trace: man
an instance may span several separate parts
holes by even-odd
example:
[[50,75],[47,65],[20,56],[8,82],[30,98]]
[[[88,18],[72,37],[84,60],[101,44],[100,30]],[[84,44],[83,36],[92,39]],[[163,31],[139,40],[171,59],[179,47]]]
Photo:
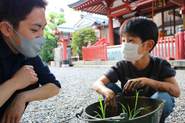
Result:
[[29,101],[41,100],[46,99],[58,94],[60,89],[60,83],[56,80],[54,76],[50,71],[47,65],[43,63],[41,59],[37,54],[41,49],[45,42],[43,37],[44,29],[46,24],[45,13],[45,6],[48,4],[43,0],[1,0],[0,3],[0,98],[0,123],[18,123]]

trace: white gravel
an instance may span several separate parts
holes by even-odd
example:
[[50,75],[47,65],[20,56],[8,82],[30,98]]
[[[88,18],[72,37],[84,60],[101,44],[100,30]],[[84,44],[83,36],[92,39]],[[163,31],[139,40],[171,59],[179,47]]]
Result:
[[[20,123],[83,123],[85,122],[79,120],[75,117],[75,113],[80,107],[84,107],[84,108],[90,104],[91,104],[98,101],[98,99],[96,93],[92,88],[93,83],[106,71],[109,69],[107,68],[73,68],[75,67],[62,68],[50,67],[51,70],[56,77],[61,83],[62,88],[61,89],[60,93],[56,96],[46,100],[40,101],[35,101],[30,103],[25,111],[25,112],[22,117]],[[185,85],[184,81],[185,79],[185,71],[179,70],[177,70],[177,72],[176,79],[179,84],[181,88],[181,95],[180,97],[176,99],[176,107],[174,108],[174,112],[167,118],[165,123],[185,123],[185,105],[184,101],[185,99]]]

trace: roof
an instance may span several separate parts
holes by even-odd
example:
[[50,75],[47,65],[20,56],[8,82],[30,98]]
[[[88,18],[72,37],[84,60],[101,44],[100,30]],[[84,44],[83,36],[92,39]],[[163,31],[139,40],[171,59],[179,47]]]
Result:
[[76,2],[68,5],[70,8],[73,8],[89,0],[80,0]]
[[106,7],[103,2],[103,0],[80,0],[72,4],[67,5],[69,6],[69,7],[79,11],[80,10],[85,11],[90,13],[94,13],[103,15],[107,15],[107,12]]
[[83,19],[88,19],[94,21],[94,23],[100,25],[104,26],[108,26],[108,19],[106,19],[98,17],[86,15],[85,16],[84,14]]
[[[80,19],[77,23],[74,27],[75,28],[64,27],[64,25],[58,26],[56,28],[54,35],[56,35],[62,32],[65,33],[73,33],[78,30],[85,28],[90,27],[94,25],[101,26],[108,26],[108,19],[100,18],[101,17],[96,17],[88,15],[82,15],[81,21]],[[80,25],[80,23],[85,19],[86,21],[89,20],[88,23],[84,24],[85,25]]]
[[56,29],[57,29],[61,32],[66,33],[74,33],[75,31],[71,28],[63,27],[57,26]]
[[[101,17],[96,17],[88,15],[82,15],[82,19],[78,21],[74,28],[75,31],[83,28],[91,27],[93,25],[107,26],[106,27],[108,26],[108,19],[100,18]],[[85,24],[86,25],[80,26],[78,28],[78,25],[84,20],[89,20],[89,23]]]
[[[151,10],[152,4],[152,2],[157,1],[155,0],[119,0],[80,0],[72,4],[68,5],[69,7],[75,9],[73,10],[88,12],[88,13],[92,13],[104,15],[109,15],[109,17],[116,17],[131,13],[135,11],[137,11],[141,14],[151,13],[152,9]],[[176,5],[181,5],[183,4],[179,2],[182,0],[166,0],[166,4],[161,7],[156,8],[155,11],[166,8]],[[109,9],[109,14],[108,12]]]

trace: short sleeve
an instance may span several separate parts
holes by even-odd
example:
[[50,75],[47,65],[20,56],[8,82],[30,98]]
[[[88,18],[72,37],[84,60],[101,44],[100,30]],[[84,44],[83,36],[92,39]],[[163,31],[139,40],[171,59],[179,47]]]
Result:
[[122,76],[120,75],[123,75],[123,65],[122,67],[121,62],[118,62],[110,68],[104,75],[111,81],[109,82],[115,82],[115,83],[119,80],[121,80]]
[[173,69],[171,67],[170,63],[165,60],[164,59],[161,70],[159,77],[161,81],[162,80],[166,78],[173,77],[176,75],[176,71]]
[[49,69],[49,67],[44,63],[43,62],[38,54],[35,58],[33,63],[34,69],[37,74],[39,80],[38,82],[42,85],[44,85],[48,83],[52,83],[59,87],[60,89],[61,87],[61,86],[58,80],[57,81],[54,75],[53,75]]

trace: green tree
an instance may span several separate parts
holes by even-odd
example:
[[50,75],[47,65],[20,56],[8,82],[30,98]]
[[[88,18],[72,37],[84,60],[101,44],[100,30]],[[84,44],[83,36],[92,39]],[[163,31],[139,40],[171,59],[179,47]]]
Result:
[[96,40],[95,30],[91,28],[85,28],[80,30],[79,30],[74,33],[72,39],[72,51],[74,55],[78,55],[77,54],[81,57],[82,57],[82,48],[83,46],[87,46],[87,45],[90,41],[92,45],[93,44],[97,41]]
[[47,18],[47,24],[44,30],[44,37],[46,42],[44,46],[42,48],[42,52],[39,53],[43,61],[46,63],[49,61],[52,61],[54,57],[53,50],[53,49],[57,47],[58,37],[59,36],[55,36],[53,35],[55,30],[55,27],[60,25],[66,22],[64,18],[64,14],[63,13],[59,13],[59,14],[54,12],[50,12]]

